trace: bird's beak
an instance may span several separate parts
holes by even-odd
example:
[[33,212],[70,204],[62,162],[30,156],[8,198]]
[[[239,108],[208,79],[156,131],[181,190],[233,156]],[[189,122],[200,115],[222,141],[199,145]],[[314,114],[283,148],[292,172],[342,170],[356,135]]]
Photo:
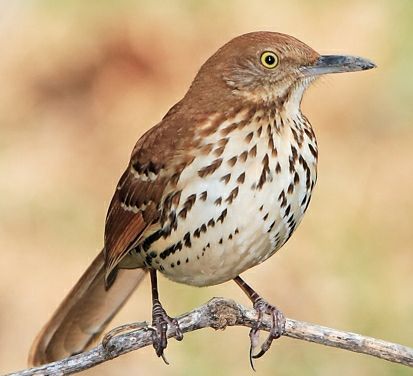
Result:
[[377,67],[374,63],[367,59],[359,57],[354,56],[336,55],[321,55],[316,61],[313,65],[303,67],[303,73],[307,76],[315,76],[333,73],[351,72],[356,71],[368,70]]

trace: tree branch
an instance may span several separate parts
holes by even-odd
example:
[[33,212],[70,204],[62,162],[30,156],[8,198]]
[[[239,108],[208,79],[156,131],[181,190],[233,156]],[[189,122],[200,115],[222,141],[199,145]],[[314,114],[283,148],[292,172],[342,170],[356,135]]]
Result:
[[[340,331],[333,329],[286,318],[285,336],[298,339],[369,355],[408,366],[413,367],[413,349],[400,345],[353,333]],[[152,344],[152,331],[147,328],[146,323],[141,323],[141,329],[112,337],[106,351],[101,344],[89,351],[52,363],[40,367],[23,370],[7,376],[52,375],[66,375],[76,373],[88,369],[126,353]],[[246,308],[233,301],[220,298],[214,298],[207,303],[177,318],[182,332],[189,332],[203,328],[210,327],[217,330],[230,326],[241,326],[252,327],[256,321],[256,314],[254,310]],[[260,329],[269,331],[271,322],[268,316],[263,322]],[[169,337],[174,334],[168,332]]]

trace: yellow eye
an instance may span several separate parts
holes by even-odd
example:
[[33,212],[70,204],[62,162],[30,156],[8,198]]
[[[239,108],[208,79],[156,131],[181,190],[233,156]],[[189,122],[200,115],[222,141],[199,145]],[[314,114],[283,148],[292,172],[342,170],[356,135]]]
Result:
[[270,51],[266,51],[262,53],[260,60],[262,65],[267,68],[269,69],[273,69],[278,65],[279,61],[278,56],[274,53]]

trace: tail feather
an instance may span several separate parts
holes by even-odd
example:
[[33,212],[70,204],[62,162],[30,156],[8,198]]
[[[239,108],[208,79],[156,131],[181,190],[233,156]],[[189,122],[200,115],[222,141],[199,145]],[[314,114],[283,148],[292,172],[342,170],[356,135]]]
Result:
[[104,281],[105,273],[103,252],[101,251],[58,308],[52,317],[35,339],[29,354],[29,365],[36,366],[55,361],[86,350],[102,332],[142,280],[146,273],[143,269],[121,270],[117,273],[116,279],[109,289],[106,289]]

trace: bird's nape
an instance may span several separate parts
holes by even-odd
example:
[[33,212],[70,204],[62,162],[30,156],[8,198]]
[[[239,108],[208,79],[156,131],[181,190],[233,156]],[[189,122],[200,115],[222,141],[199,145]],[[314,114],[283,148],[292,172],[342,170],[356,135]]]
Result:
[[[116,188],[106,219],[104,249],[62,304],[36,340],[32,357],[38,363],[56,360],[75,351],[83,351],[98,332],[102,331],[139,283],[146,269],[150,271],[152,287],[152,315],[155,332],[153,341],[157,356],[162,356],[167,345],[166,334],[168,327],[175,327],[176,339],[181,339],[179,327],[174,319],[168,316],[160,302],[157,286],[157,271],[174,281],[197,286],[210,286],[234,279],[252,301],[258,315],[269,314],[273,317],[273,327],[261,350],[253,355],[258,328],[251,328],[251,358],[263,355],[283,329],[283,315],[274,307],[266,302],[238,276],[269,258],[285,244],[299,225],[309,205],[317,177],[318,148],[313,128],[301,111],[300,104],[307,83],[321,74],[371,69],[375,65],[366,59],[344,56],[322,56],[299,40],[284,34],[269,32],[256,32],[237,37],[218,50],[201,68],[183,99],[169,111],[161,121],[142,136],[136,144],[129,163]],[[79,338],[71,336],[72,325],[83,330]],[[136,275],[127,279],[124,268],[136,268]],[[106,290],[105,277],[111,277]],[[69,351],[61,345],[70,342]]]

